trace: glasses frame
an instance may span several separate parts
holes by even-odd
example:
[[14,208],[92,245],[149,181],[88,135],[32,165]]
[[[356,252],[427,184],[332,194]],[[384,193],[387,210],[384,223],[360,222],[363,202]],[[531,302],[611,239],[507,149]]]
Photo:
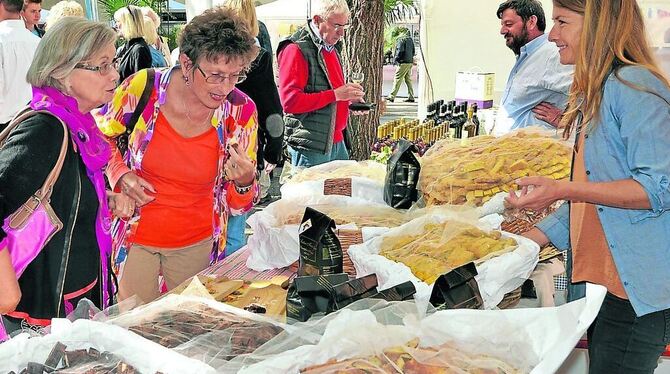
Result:
[[99,65],[91,65],[84,63],[78,63],[73,67],[76,69],[80,69],[97,72],[102,76],[105,76],[111,72],[111,71],[118,70],[119,64],[119,59],[114,59],[110,63]]
[[[231,75],[226,76],[218,74],[212,74],[208,76],[201,68],[199,65],[195,65],[195,68],[201,73],[204,78],[206,83],[211,84],[219,84],[223,83],[227,80],[231,80],[234,77],[236,77],[234,84],[239,84],[246,80],[247,76],[245,72],[240,72],[239,74]],[[217,79],[213,82],[212,79]]]
[[326,22],[337,30],[345,31],[349,30],[352,26],[352,23],[342,24],[332,22],[328,19],[325,19]]

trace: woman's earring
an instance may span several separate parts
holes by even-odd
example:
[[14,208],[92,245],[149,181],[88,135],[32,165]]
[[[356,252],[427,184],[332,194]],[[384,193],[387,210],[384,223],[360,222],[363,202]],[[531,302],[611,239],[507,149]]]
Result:
[[184,74],[183,78],[185,82],[186,86],[190,86],[191,84],[191,82],[190,82],[188,77],[185,75]]

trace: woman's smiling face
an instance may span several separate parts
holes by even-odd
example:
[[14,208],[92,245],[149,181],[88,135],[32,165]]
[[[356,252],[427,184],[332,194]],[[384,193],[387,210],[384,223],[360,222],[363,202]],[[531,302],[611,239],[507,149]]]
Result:
[[553,15],[554,25],[549,34],[549,40],[555,43],[559,50],[561,64],[568,65],[574,65],[579,51],[581,35],[584,19],[583,15],[562,7],[554,5],[553,10]]

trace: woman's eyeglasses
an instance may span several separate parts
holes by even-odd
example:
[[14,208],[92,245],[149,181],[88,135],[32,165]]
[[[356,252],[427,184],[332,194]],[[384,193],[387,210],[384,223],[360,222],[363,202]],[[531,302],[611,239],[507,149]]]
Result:
[[200,67],[196,65],[196,67],[203,76],[206,82],[212,84],[220,84],[228,80],[237,84],[242,83],[247,77],[245,73],[234,74],[226,76],[218,74],[211,74],[208,76]]
[[79,63],[75,65],[75,69],[82,69],[91,71],[95,71],[104,76],[113,70],[118,70],[119,65],[119,61],[115,59],[112,62],[96,66],[83,63]]

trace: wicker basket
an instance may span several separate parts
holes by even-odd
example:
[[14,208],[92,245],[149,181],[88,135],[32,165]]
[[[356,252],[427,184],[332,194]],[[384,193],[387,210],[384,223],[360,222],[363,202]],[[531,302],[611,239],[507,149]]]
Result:
[[[343,253],[343,271],[348,274],[350,278],[356,278],[356,270],[348,254],[348,250],[351,245],[360,244],[364,243],[363,242],[362,230],[342,229],[337,229],[335,232],[340,242]],[[299,260],[289,266],[290,270],[297,273],[299,266]]]
[[335,178],[333,179],[326,179],[324,182],[324,195],[331,195],[352,196],[352,178]]

